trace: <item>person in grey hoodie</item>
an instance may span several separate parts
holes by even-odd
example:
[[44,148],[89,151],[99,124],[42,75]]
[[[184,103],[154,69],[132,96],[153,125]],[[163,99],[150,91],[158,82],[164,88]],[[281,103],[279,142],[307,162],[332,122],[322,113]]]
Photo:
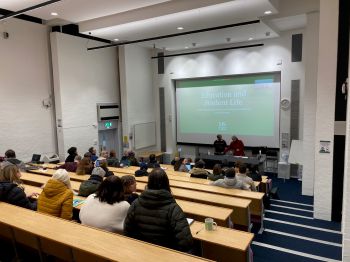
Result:
[[25,168],[25,163],[23,161],[19,160],[16,158],[16,154],[14,150],[10,149],[5,152],[5,159],[6,159],[2,164],[1,166],[4,167],[10,164],[16,165],[21,171],[23,171],[27,168]]
[[215,181],[211,182],[211,185],[227,188],[230,188],[243,189],[243,183],[240,182],[235,179],[235,169],[233,168],[228,168],[225,173],[225,177],[223,179],[219,179]]

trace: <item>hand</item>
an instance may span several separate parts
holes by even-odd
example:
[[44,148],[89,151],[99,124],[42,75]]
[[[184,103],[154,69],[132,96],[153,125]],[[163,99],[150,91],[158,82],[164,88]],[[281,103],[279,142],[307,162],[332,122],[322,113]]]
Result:
[[33,192],[28,194],[27,193],[27,198],[37,198],[39,195],[39,193]]

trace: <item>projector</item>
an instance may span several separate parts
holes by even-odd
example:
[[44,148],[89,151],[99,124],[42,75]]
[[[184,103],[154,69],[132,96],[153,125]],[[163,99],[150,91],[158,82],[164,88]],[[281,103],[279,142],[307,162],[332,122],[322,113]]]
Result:
[[49,157],[45,155],[42,160],[44,163],[52,163],[56,164],[60,162],[60,159],[59,158],[56,154],[54,155],[50,157]]

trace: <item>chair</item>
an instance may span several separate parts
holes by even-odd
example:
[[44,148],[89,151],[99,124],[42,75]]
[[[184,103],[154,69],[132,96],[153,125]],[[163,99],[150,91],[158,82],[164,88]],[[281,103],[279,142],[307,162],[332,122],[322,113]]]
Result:
[[278,158],[279,160],[278,151],[276,150],[267,150],[266,153],[265,170],[265,172],[269,172],[276,173],[278,172]]

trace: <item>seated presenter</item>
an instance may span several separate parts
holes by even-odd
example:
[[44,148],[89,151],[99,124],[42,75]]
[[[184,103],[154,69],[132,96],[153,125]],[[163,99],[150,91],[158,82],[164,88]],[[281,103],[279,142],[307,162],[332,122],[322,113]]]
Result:
[[228,147],[224,150],[224,154],[225,153],[229,151],[232,151],[234,156],[244,156],[244,146],[243,142],[236,137],[237,136],[232,136],[232,141]]
[[222,139],[222,135],[220,134],[217,135],[217,140],[215,140],[214,145],[214,154],[219,155],[223,155],[224,153],[224,151],[227,146],[226,141]]

